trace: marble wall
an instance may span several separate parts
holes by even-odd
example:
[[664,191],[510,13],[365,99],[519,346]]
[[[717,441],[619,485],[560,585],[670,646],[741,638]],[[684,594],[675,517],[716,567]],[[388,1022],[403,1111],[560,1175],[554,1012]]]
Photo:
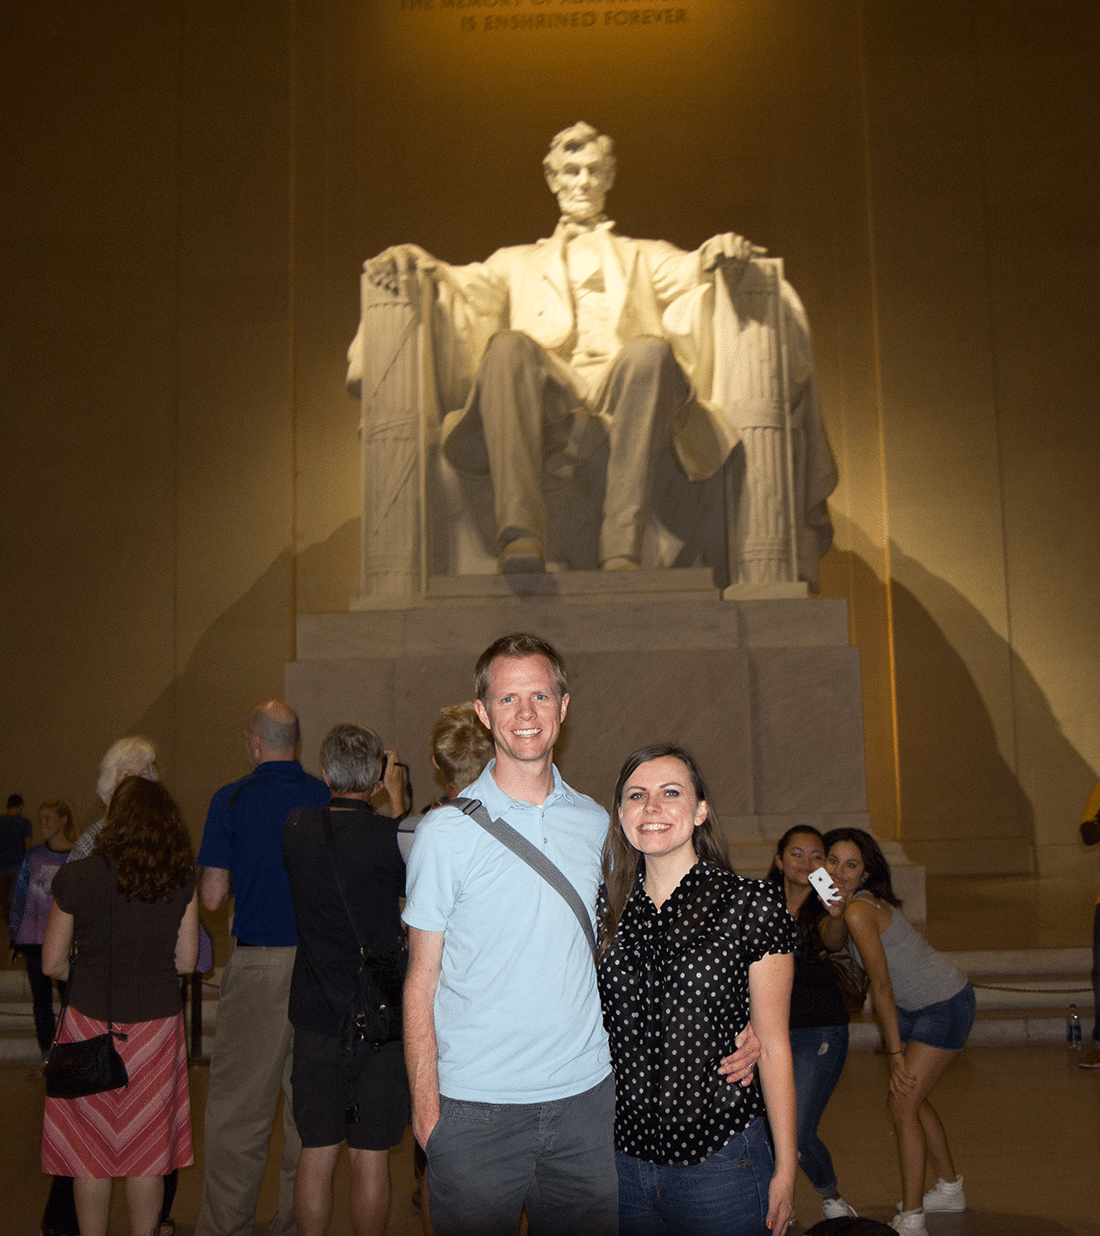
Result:
[[715,589],[685,598],[645,591],[645,571],[633,576],[635,591],[612,599],[575,596],[565,603],[556,598],[469,599],[460,605],[430,602],[415,608],[307,616],[299,622],[296,659],[286,666],[286,696],[301,716],[304,750],[311,756],[332,724],[351,717],[393,738],[410,769],[418,808],[437,794],[426,737],[441,708],[472,697],[474,664],[480,652],[499,636],[515,630],[534,630],[558,647],[569,669],[571,702],[556,757],[568,782],[608,807],[618,770],[629,751],[654,742],[675,741],[691,749],[707,778],[714,810],[737,853],[739,869],[763,870],[770,861],[776,839],[792,824],[810,822],[823,831],[835,826],[868,827],[858,650],[847,645],[846,605],[840,601],[785,600],[723,601]]
[[[344,349],[356,326],[360,261],[393,241],[414,240],[457,262],[548,233],[554,213],[538,167],[548,135],[582,115],[617,137],[620,171],[611,206],[622,232],[692,245],[732,227],[780,254],[813,322],[823,411],[843,477],[832,506],[838,541],[823,563],[824,596],[848,602],[848,636],[861,661],[868,809],[874,829],[935,871],[1053,871],[1095,880],[1095,860],[1076,844],[1074,822],[1100,766],[1100,636],[1092,614],[1100,572],[1090,480],[1100,456],[1091,367],[1100,283],[1095,65],[1100,21],[1095,4],[1030,0],[684,0],[682,21],[643,22],[630,1],[464,6],[438,0],[291,0],[32,6],[19,0],[0,15],[0,106],[11,117],[5,158],[9,189],[0,205],[5,369],[2,647],[5,653],[0,778],[33,802],[63,793],[90,819],[97,759],[120,733],[149,731],[197,835],[211,789],[244,771],[241,725],[252,702],[279,693],[304,615],[345,610],[356,591],[359,494],[356,403],[343,392]],[[538,11],[579,15],[557,28],[485,23]]]

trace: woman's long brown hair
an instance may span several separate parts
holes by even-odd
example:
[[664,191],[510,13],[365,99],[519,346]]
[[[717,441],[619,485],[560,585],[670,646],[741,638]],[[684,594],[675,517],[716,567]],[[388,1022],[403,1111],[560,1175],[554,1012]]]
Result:
[[698,765],[690,753],[675,744],[661,743],[639,748],[627,758],[618,777],[601,862],[602,878],[607,890],[606,908],[598,927],[599,940],[597,958],[601,959],[614,939],[626,904],[634,887],[642,856],[628,841],[621,823],[619,812],[626,783],[639,766],[656,759],[671,757],[683,763],[688,772],[698,800],[708,804],[707,819],[693,832],[696,856],[726,871],[733,871]]

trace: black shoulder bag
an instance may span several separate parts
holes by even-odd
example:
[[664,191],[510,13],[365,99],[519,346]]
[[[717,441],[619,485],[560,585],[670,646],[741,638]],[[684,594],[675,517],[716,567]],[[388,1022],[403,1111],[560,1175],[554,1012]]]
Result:
[[389,956],[380,955],[368,949],[358,930],[345,894],[336,859],[335,844],[329,809],[324,808],[322,819],[333,875],[350,924],[359,947],[360,961],[356,995],[343,1016],[338,1031],[341,1048],[347,1055],[354,1055],[358,1046],[365,1043],[377,1052],[383,1044],[401,1039],[403,1029],[402,1006],[403,985],[407,968],[407,950],[399,948]]
[[71,990],[73,962],[70,966],[70,979],[56,1032],[44,1070],[47,1097],[62,1099],[74,1099],[128,1086],[128,1077],[126,1067],[113,1042],[115,1038],[125,1041],[128,1036],[112,1029],[111,998],[113,940],[113,919],[112,908],[114,892],[113,872],[109,861],[104,855],[107,877],[108,969],[107,974],[107,1032],[92,1039],[72,1042],[58,1042]]

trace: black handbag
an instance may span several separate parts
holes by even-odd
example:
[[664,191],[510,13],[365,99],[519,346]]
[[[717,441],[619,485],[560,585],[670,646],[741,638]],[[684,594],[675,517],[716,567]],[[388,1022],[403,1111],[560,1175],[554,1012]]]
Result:
[[127,1068],[114,1044],[114,1039],[126,1040],[127,1035],[114,1031],[111,1016],[111,968],[113,948],[113,884],[111,864],[105,857],[108,884],[107,912],[108,934],[108,961],[107,1032],[88,1040],[58,1043],[71,989],[72,970],[56,1032],[44,1070],[47,1097],[61,1099],[74,1099],[128,1086]]
[[849,1015],[854,1016],[861,1012],[865,1004],[870,985],[870,980],[866,973],[853,958],[846,944],[840,951],[830,952],[823,949],[819,954],[819,958],[826,968],[840,992]]
[[405,973],[402,964],[402,950],[388,958],[361,947],[361,960],[356,997],[342,1019],[337,1033],[344,1053],[353,1054],[358,1043],[365,1042],[376,1051],[384,1044],[401,1038],[403,1031],[402,998]]
[[402,1001],[408,954],[406,949],[400,948],[388,956],[378,954],[367,948],[359,932],[347,901],[336,860],[335,845],[329,810],[325,808],[321,817],[335,881],[359,948],[360,960],[356,994],[341,1020],[338,1030],[338,1037],[343,1053],[353,1056],[360,1045],[367,1044],[376,1052],[382,1045],[401,1039],[403,1031]]

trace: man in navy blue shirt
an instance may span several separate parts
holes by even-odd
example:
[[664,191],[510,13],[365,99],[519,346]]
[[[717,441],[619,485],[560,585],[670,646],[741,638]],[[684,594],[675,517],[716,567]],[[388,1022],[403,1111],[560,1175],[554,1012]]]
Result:
[[292,809],[326,806],[330,795],[323,781],[306,773],[294,757],[299,735],[297,715],[284,703],[273,699],[252,709],[245,729],[246,745],[253,773],[217,791],[211,802],[199,854],[201,900],[207,910],[216,910],[232,892],[235,901],[231,930],[236,944],[222,975],[205,1122],[205,1173],[196,1236],[251,1236],[278,1095],[282,1087],[285,1148],[281,1168],[279,1208],[269,1227],[270,1236],[283,1236],[295,1230],[293,1191],[300,1141],[293,1121],[290,1082],[293,1032],[286,1013],[297,941],[289,883],[281,854],[283,826]]

